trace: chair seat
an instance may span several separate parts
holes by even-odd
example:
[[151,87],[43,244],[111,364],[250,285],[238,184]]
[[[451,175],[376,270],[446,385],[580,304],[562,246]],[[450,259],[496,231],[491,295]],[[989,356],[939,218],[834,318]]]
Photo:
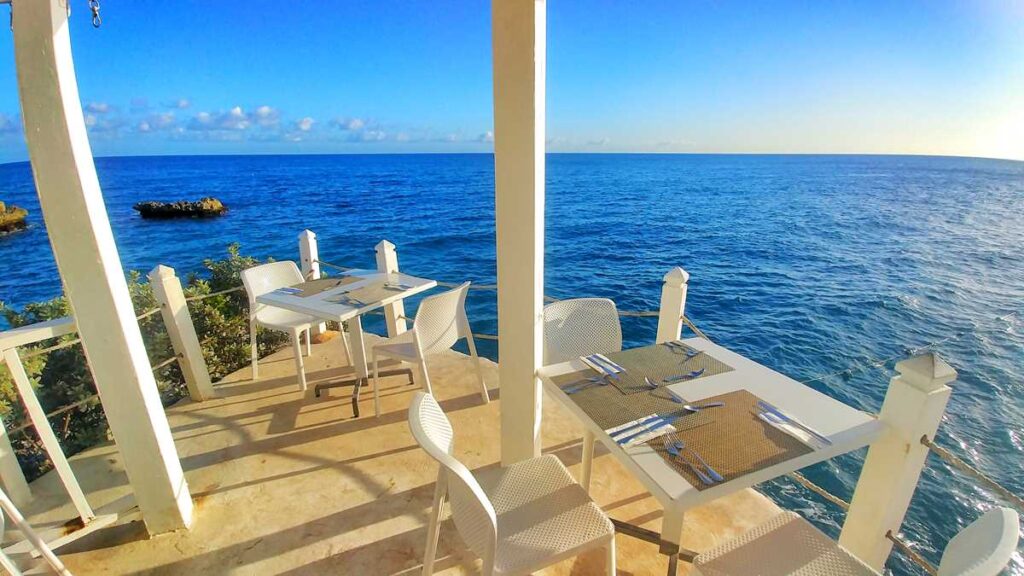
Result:
[[584,490],[576,483],[562,463],[554,455],[547,455],[502,468],[484,471],[474,475],[495,509],[497,524],[497,544],[495,556],[495,569],[498,574],[526,573],[548,565],[555,561],[573,556],[599,542],[605,542],[614,537],[614,526]]
[[312,316],[280,308],[268,306],[264,306],[257,312],[256,317],[257,322],[261,325],[270,328],[285,331],[290,331],[294,329],[304,330],[321,321]]
[[878,576],[876,572],[848,552],[797,514],[790,512],[783,512],[765,523],[722,545],[701,554],[694,561],[695,574],[707,576]]
[[392,358],[414,362],[418,361],[419,357],[415,346],[412,341],[405,342],[400,340],[402,336],[382,342],[373,346],[373,354],[387,356]]

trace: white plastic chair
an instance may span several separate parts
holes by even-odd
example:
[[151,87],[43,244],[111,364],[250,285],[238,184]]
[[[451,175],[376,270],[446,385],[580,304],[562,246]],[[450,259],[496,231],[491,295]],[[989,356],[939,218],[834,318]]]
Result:
[[[784,512],[765,523],[722,545],[696,556],[693,574],[700,576],[780,576],[794,574],[802,576],[877,576],[876,572],[794,512]],[[1005,508],[994,508],[960,531],[947,545],[937,572],[938,576],[997,576],[1008,563],[1017,546],[1020,519],[1015,511]]]
[[544,307],[544,364],[548,365],[560,363],[591,354],[617,352],[622,350],[622,330],[617,310],[613,301],[602,298],[581,298],[558,301]]
[[[297,373],[301,390],[306,390],[307,386],[299,334],[306,333],[306,356],[311,353],[310,329],[321,321],[315,317],[283,309],[256,303],[256,298],[277,289],[302,283],[304,279],[296,264],[291,261],[280,261],[252,267],[241,272],[241,278],[248,295],[250,310],[250,327],[251,361],[253,380],[258,378],[257,326],[288,333],[293,347]],[[348,358],[351,358],[349,344],[343,328],[341,334]]]
[[593,548],[605,547],[607,552],[606,570],[608,575],[615,575],[615,554],[614,527],[605,514],[573,480],[561,462],[551,454],[474,475],[453,455],[453,431],[449,421],[433,396],[418,391],[409,410],[409,420],[412,434],[421,447],[440,464],[425,551],[423,575],[432,574],[442,514],[446,499],[450,501],[452,519],[465,544],[483,560],[482,575],[488,576],[530,573]]
[[374,388],[374,406],[376,416],[380,417],[379,383],[378,361],[381,356],[416,364],[422,378],[422,387],[428,393],[432,393],[425,357],[431,354],[449,349],[460,339],[465,337],[481,389],[481,396],[484,403],[489,403],[489,396],[465,308],[465,300],[471,282],[466,282],[452,290],[425,298],[420,304],[412,327],[409,331],[374,345],[372,349]]
[[[73,576],[47,544],[38,536],[3,490],[0,490],[0,538],[4,534],[5,526],[5,516],[9,516],[17,529],[28,542],[39,554],[52,572],[64,576]],[[0,550],[0,566],[11,576],[22,576],[22,572],[15,562]],[[42,567],[38,566],[30,568],[29,573],[41,573]]]

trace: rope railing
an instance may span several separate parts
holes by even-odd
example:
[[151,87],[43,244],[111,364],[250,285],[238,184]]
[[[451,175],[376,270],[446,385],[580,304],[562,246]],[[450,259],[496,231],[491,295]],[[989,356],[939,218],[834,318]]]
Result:
[[903,554],[908,559],[917,565],[932,576],[937,576],[938,571],[934,565],[915,550],[900,536],[892,533],[892,531],[887,531],[885,537],[893,543],[895,548]]
[[921,437],[921,443],[948,465],[965,475],[970,477],[988,489],[995,493],[1004,500],[1024,512],[1024,499],[1003,486],[993,479],[943,447],[936,444],[926,436]]

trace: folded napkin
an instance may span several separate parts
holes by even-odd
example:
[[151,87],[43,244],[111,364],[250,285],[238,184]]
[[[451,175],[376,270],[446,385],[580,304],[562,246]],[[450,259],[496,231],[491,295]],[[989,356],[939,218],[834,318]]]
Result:
[[826,445],[811,434],[805,431],[799,427],[775,416],[768,412],[761,412],[757,416],[767,424],[797,439],[806,445],[816,450],[824,448]]
[[624,371],[620,368],[615,370],[614,364],[607,364],[596,361],[586,356],[581,356],[580,360],[593,370],[600,374],[608,374],[609,372],[616,375]]
[[[607,433],[617,442],[622,439],[634,435],[623,447],[634,446],[648,441],[666,434],[676,432],[676,428],[672,425],[659,418],[657,413],[649,415],[606,430]],[[651,422],[638,426],[639,423],[647,420],[651,420]]]
[[275,293],[287,295],[292,295],[299,294],[303,292],[303,290],[299,288],[289,287],[282,287],[274,290]]

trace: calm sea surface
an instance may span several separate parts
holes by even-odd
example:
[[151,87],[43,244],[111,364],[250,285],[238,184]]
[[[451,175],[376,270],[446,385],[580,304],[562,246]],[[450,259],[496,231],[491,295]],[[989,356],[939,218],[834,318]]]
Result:
[[[959,158],[830,156],[552,155],[548,156],[546,293],[555,297],[606,296],[626,310],[657,309],[662,274],[677,264],[691,272],[687,312],[712,339],[802,381],[910,350],[969,331],[934,348],[961,373],[939,439],[1019,494],[1024,493],[1024,320],[996,317],[1024,309],[1024,163]],[[297,235],[306,227],[318,233],[322,258],[349,266],[373,267],[373,246],[384,237],[398,245],[402,269],[427,277],[489,283],[495,280],[493,161],[491,155],[412,155],[402,156],[171,157],[98,159],[97,167],[124,267],[146,272],[161,262],[184,272],[198,270],[205,258],[222,256],[229,242],[241,242],[243,253],[280,259],[297,258]],[[32,210],[30,230],[0,238],[0,300],[15,306],[59,295],[60,287],[27,164],[0,165],[0,199]],[[933,561],[952,533],[993,504],[993,499],[931,457],[904,528]],[[813,381],[812,386],[861,409],[879,410],[893,362],[885,366]],[[210,194],[223,200],[232,209],[227,217],[203,221],[141,221],[130,207],[139,200],[197,199]],[[784,480],[764,488],[772,497],[836,535],[843,517],[838,510]],[[862,451],[807,470],[807,476],[845,498],[850,498],[864,455]],[[490,292],[472,292],[469,313],[476,332],[496,333],[495,296]],[[655,318],[623,320],[627,345],[650,343],[655,333]],[[889,565],[895,574],[918,574],[895,553]],[[1020,554],[1011,573],[1024,575]],[[481,342],[485,352],[494,357],[493,343]]]

